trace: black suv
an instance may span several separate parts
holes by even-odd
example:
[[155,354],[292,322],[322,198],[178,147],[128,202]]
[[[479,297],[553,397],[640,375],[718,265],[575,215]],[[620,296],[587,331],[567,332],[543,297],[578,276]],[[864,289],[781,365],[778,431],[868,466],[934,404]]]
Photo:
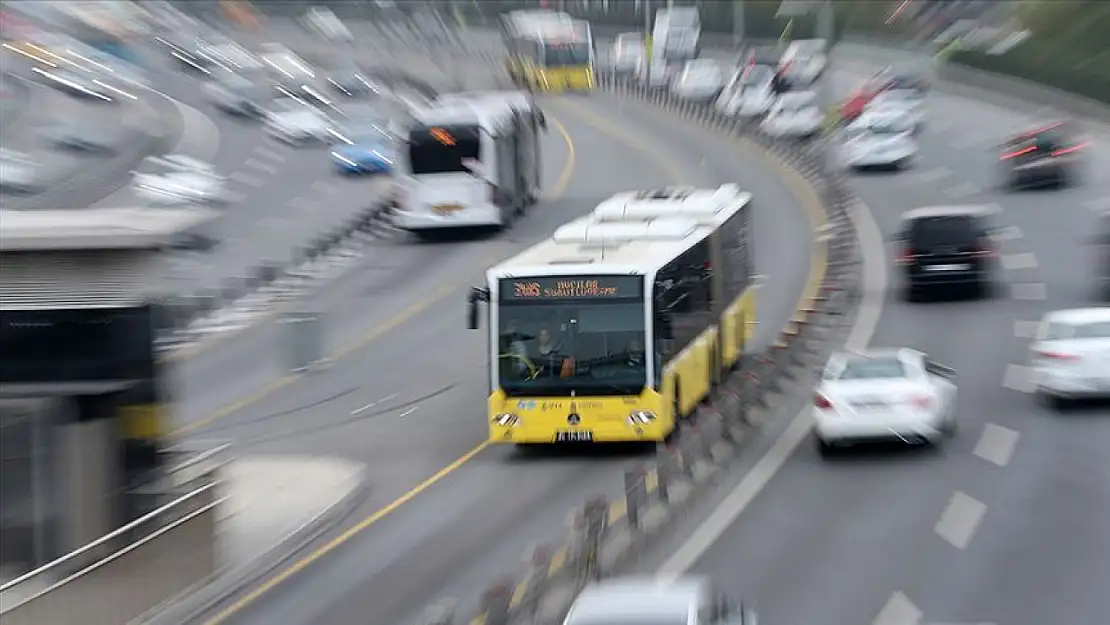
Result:
[[993,290],[997,256],[991,237],[993,230],[987,221],[993,211],[981,206],[947,206],[914,209],[903,214],[901,230],[891,238],[900,246],[896,253],[896,262],[904,268],[905,297],[909,301],[920,301],[935,291],[955,288],[972,290],[979,297],[990,295]]
[[1057,122],[1014,136],[1001,146],[1000,161],[1004,188],[1016,188],[1048,185],[1065,186],[1075,181],[1082,150],[1085,146],[1071,122]]

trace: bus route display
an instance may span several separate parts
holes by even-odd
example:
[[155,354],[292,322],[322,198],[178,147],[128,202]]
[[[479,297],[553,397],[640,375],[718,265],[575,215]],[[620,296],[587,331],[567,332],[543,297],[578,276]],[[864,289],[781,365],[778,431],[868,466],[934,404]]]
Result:
[[643,282],[641,276],[545,276],[504,279],[500,282],[499,294],[502,301],[539,301],[557,299],[590,299],[594,300],[617,299],[643,299]]

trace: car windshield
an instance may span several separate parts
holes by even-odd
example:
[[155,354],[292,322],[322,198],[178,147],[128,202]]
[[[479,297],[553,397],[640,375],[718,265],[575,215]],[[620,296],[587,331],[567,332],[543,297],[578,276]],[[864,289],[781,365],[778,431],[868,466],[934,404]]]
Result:
[[891,356],[889,357],[863,358],[854,358],[847,361],[836,379],[842,380],[894,379],[905,378],[906,374],[904,365],[898,357]]
[[[647,368],[644,347],[646,329],[641,277],[622,277],[630,281],[614,292],[621,297],[567,297],[544,295],[515,297],[513,293],[514,285],[504,284],[499,309],[498,346],[498,376],[501,388],[510,396],[592,395],[637,394],[647,385]],[[569,282],[585,284],[592,281],[577,279]]]
[[966,215],[946,215],[917,219],[911,224],[910,233],[910,242],[912,247],[927,250],[938,245],[961,245],[971,241],[974,237],[973,219]]
[[1094,339],[1110,339],[1110,320],[1086,323],[1050,323],[1046,333],[1045,340]]

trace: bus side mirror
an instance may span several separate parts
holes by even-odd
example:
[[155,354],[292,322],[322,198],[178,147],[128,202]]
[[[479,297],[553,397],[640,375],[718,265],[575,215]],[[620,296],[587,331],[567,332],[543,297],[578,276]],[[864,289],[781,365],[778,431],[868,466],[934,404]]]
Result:
[[480,288],[472,288],[468,297],[467,324],[468,329],[474,330],[479,328],[478,309],[479,302],[489,302],[489,290]]

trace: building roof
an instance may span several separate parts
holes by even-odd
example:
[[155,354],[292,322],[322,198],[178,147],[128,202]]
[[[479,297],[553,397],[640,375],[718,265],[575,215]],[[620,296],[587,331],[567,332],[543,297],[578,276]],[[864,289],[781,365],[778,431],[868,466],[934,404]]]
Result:
[[177,234],[191,230],[215,219],[219,213],[210,209],[195,207],[178,208],[126,208],[25,211],[0,209],[0,253],[24,253],[44,251],[135,250],[149,249],[154,250],[167,246]]

